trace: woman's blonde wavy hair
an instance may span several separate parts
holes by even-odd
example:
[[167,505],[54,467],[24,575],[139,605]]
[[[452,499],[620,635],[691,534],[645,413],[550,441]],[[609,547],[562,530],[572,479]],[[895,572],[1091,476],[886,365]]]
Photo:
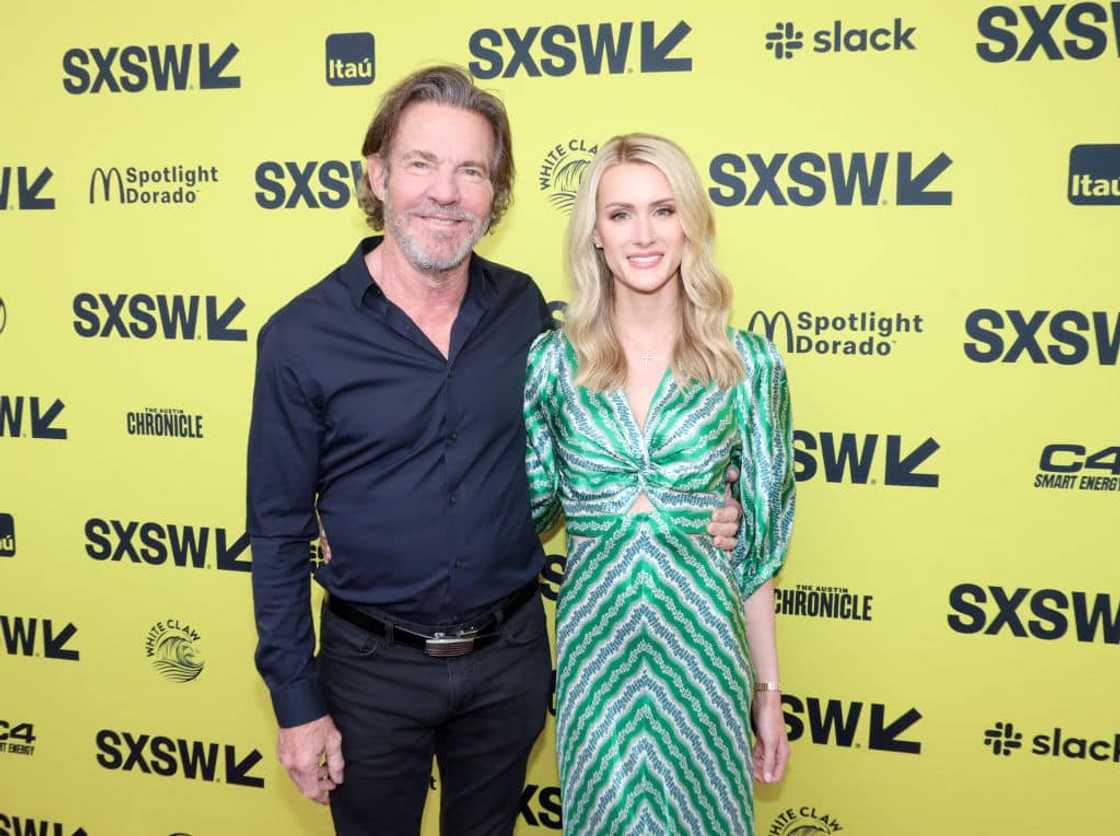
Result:
[[726,333],[732,297],[732,285],[715,265],[712,252],[715,229],[714,217],[697,172],[685,152],[670,140],[650,134],[634,133],[611,138],[598,152],[585,175],[573,207],[567,234],[567,257],[572,296],[565,312],[564,330],[577,356],[576,384],[597,392],[622,388],[627,374],[626,360],[614,325],[614,281],[603,254],[594,244],[592,237],[597,217],[597,193],[605,170],[621,163],[639,163],[655,166],[668,180],[686,239],[679,274],[679,326],[671,362],[673,375],[682,386],[691,380],[729,390],[744,376],[743,362]]

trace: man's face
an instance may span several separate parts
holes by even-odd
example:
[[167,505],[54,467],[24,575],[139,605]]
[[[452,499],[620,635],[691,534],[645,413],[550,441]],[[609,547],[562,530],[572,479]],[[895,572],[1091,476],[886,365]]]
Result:
[[424,273],[440,273],[461,265],[488,227],[494,192],[490,177],[494,146],[493,133],[487,120],[477,113],[423,101],[409,106],[403,113],[387,162],[375,156],[369,159],[370,185],[376,195],[384,202],[385,234],[399,246],[414,267]]

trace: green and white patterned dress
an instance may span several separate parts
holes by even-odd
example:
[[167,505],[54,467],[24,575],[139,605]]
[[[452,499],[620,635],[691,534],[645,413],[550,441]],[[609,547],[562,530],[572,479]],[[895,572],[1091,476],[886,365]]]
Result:
[[[653,396],[644,429],[638,427],[623,392],[595,393],[573,385],[576,354],[561,330],[540,335],[529,353],[524,411],[528,435],[527,468],[538,531],[548,528],[563,506],[569,543],[566,573],[557,602],[557,740],[565,833],[586,836],[611,833],[753,834],[750,705],[753,683],[744,612],[744,600],[779,569],[786,552],[794,510],[789,396],[783,364],[773,344],[749,332],[730,334],[747,367],[744,381],[729,392],[712,385],[680,387],[668,371]],[[705,531],[713,509],[722,504],[723,477],[729,464],[740,465],[744,520],[733,554],[717,551]],[[628,513],[642,492],[650,499],[654,512]]]

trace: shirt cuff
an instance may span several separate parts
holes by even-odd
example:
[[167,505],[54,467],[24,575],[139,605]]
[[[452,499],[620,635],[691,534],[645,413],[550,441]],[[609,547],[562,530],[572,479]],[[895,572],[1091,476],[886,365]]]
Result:
[[300,683],[284,689],[271,692],[271,699],[279,727],[288,728],[305,724],[327,715],[326,703],[318,681]]

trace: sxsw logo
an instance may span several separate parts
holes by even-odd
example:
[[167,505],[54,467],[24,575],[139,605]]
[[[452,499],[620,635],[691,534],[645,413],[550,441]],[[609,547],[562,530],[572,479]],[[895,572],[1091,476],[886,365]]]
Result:
[[[800,482],[813,479],[822,467],[825,479],[829,483],[876,484],[877,480],[870,476],[879,447],[879,434],[866,434],[821,432],[816,434],[796,429],[793,434],[795,467],[795,479]],[[883,485],[935,488],[939,486],[939,474],[917,472],[941,446],[931,437],[904,453],[902,435],[888,434],[886,438],[886,453],[881,475]],[[820,461],[814,455],[819,451]]]
[[[55,198],[42,195],[43,190],[54,174],[49,167],[44,167],[32,176],[34,170],[24,166],[3,166],[0,170],[0,210],[14,209],[25,210],[50,210],[55,208]],[[14,171],[17,186],[15,194],[11,196],[13,200],[9,200]]]
[[1003,5],[986,7],[980,14],[977,22],[979,34],[986,40],[975,43],[978,57],[987,62],[1029,61],[1038,56],[1050,60],[1090,60],[1103,56],[1108,50],[1110,36],[1113,40],[1113,51],[1120,57],[1120,2],[1103,3],[1079,2],[1071,5],[1055,4],[1044,7],[1029,5],[1019,6],[1018,14],[1013,7]]
[[97,763],[106,770],[136,771],[167,777],[181,775],[184,779],[260,788],[264,788],[264,779],[249,774],[263,756],[256,748],[240,758],[234,745],[162,736],[103,729],[96,734]]
[[[917,27],[904,27],[901,18],[895,18],[892,27],[867,28],[857,27],[846,27],[841,20],[835,20],[831,28],[817,30],[813,36],[813,53],[830,53],[915,50],[916,46],[911,39]],[[773,31],[765,35],[765,47],[773,53],[776,59],[790,59],[804,47],[804,34],[791,22],[779,22]]]
[[1120,205],[1120,144],[1091,145],[1083,144],[1072,148],[1070,154],[1068,200],[1073,205]]
[[[995,636],[1006,630],[1014,637],[1056,640],[1068,636],[1084,643],[1120,644],[1120,597],[1114,606],[1110,593],[1067,592],[1055,589],[1016,588],[1012,592],[1001,586],[961,583],[950,590],[948,602],[952,611],[947,617],[948,626],[955,632],[966,635],[981,634]],[[1019,611],[1024,607],[1029,611],[1024,614]]]
[[[634,71],[629,64],[635,26],[639,28],[638,66],[641,73],[692,71],[692,58],[673,54],[692,30],[685,21],[681,20],[658,38],[656,21],[600,23],[593,29],[591,24],[565,25],[531,26],[524,29],[504,28],[500,31],[490,28],[476,30],[469,38],[469,51],[476,60],[469,63],[470,72],[478,79],[513,78],[520,73],[532,77],[548,76],[555,77],[567,76],[579,69],[586,75],[598,75],[604,72],[615,75]],[[508,46],[510,53],[502,51]]]
[[15,532],[14,519],[11,514],[4,513],[0,513],[0,557],[10,557],[16,555],[16,537]]
[[528,826],[557,830],[562,829],[563,823],[560,787],[556,786],[540,786],[533,784],[526,784],[523,788],[520,803],[519,817]]
[[85,829],[80,826],[74,829],[60,822],[19,816],[11,813],[0,813],[0,836],[87,836]]
[[[84,338],[118,336],[122,338],[150,339],[156,337],[187,340],[202,339],[213,341],[247,341],[247,330],[230,327],[245,305],[239,296],[220,311],[217,296],[180,295],[116,294],[82,292],[74,297],[73,306],[75,333]],[[205,300],[205,326],[200,318],[200,303]]]
[[249,533],[243,533],[233,541],[225,528],[144,521],[127,521],[90,518],[85,522],[86,554],[93,560],[152,565],[170,565],[200,569],[210,566],[219,570],[246,572],[251,570],[251,562],[238,559],[250,545]]
[[259,189],[254,195],[258,205],[265,209],[294,209],[302,205],[312,209],[323,208],[337,209],[346,206],[356,192],[363,177],[363,161],[354,159],[348,163],[340,160],[330,160],[325,162],[311,161],[301,163],[292,161],[284,162],[267,161],[259,164],[255,173],[255,180]]
[[[78,630],[71,621],[56,632],[52,619],[27,618],[18,616],[0,615],[0,637],[7,655],[40,656],[46,658],[70,661],[79,661],[80,655],[78,650],[65,647]],[[37,635],[42,637],[41,643],[36,641]]]
[[788,737],[791,742],[801,739],[808,733],[808,740],[817,745],[834,745],[845,748],[866,748],[872,750],[914,754],[920,754],[922,744],[918,741],[899,739],[923,717],[916,708],[911,707],[888,722],[885,704],[871,703],[869,712],[865,712],[865,703],[858,701],[847,701],[814,697],[801,698],[790,694],[783,694],[781,700]]
[[18,396],[0,395],[0,438],[6,436],[14,438],[27,437],[29,430],[31,438],[42,439],[65,440],[68,436],[68,430],[62,427],[54,426],[55,421],[65,407],[65,403],[56,397],[45,409],[39,397],[33,396]]
[[893,197],[895,205],[947,206],[952,204],[952,191],[932,189],[933,184],[954,162],[945,152],[940,152],[923,165],[915,163],[913,151],[832,153],[824,155],[807,151],[791,153],[781,152],[767,156],[757,153],[719,153],[711,159],[709,175],[716,185],[708,189],[710,198],[717,206],[757,206],[766,198],[774,205],[816,206],[825,202],[830,195],[835,205],[846,206],[857,205],[874,206],[890,202],[882,199],[889,169],[895,170]]
[[375,78],[375,45],[374,36],[370,33],[338,33],[327,36],[325,44],[326,82],[332,86],[351,86],[372,84]]
[[[1116,366],[1120,347],[1120,312],[1064,310],[1053,312],[1047,310],[1028,312],[1012,310],[977,309],[968,314],[965,321],[966,334],[974,341],[963,343],[963,350],[968,359],[978,363],[1014,363],[1023,358],[1035,364],[1075,365],[1094,358],[1098,365]],[[1009,325],[1012,334],[1004,334]]]
[[[199,90],[241,88],[240,76],[225,73],[240,49],[231,41],[215,58],[210,43],[112,47],[104,48],[71,48],[63,56],[62,63],[66,76],[63,80],[64,89],[71,94],[98,93],[104,90],[113,93],[125,92],[132,93],[140,92],[151,86],[158,91],[194,89],[196,85]],[[192,65],[197,67],[197,73],[191,73]]]

